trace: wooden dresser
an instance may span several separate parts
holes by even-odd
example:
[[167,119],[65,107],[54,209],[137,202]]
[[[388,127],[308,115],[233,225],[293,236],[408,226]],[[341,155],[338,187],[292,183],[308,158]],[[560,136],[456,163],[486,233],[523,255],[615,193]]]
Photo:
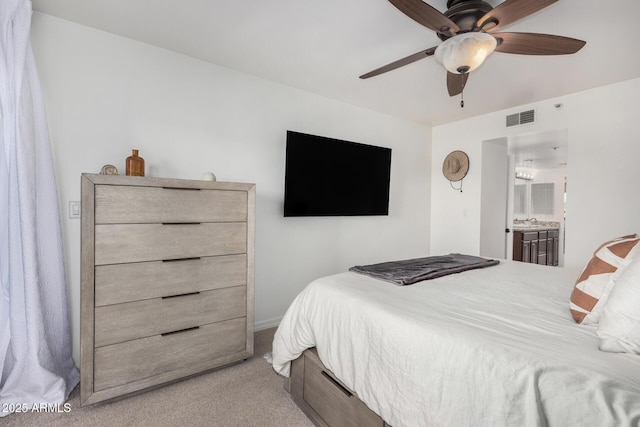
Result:
[[248,358],[253,355],[255,184],[83,174],[81,178],[82,199],[81,322],[81,404],[86,405],[133,393]]

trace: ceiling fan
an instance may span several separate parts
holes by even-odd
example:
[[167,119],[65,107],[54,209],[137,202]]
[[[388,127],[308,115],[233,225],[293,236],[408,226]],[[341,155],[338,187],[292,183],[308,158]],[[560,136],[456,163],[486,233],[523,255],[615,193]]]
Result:
[[447,70],[447,87],[450,96],[462,94],[470,72],[481,65],[485,58],[494,51],[505,53],[529,55],[555,55],[572,54],[580,50],[587,42],[567,37],[535,33],[495,32],[554,3],[559,0],[506,0],[494,8],[484,0],[447,0],[447,12],[442,13],[421,0],[388,0],[398,9],[412,19],[435,32],[443,42],[439,45],[429,48],[383,66],[361,76],[360,79],[366,79],[401,67],[427,57],[434,56]]

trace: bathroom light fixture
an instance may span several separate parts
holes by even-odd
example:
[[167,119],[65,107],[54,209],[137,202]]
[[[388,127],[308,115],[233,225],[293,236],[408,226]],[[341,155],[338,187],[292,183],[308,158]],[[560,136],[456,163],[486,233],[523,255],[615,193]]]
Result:
[[516,179],[529,180],[533,180],[534,176],[532,173],[525,172],[521,171],[516,171]]
[[446,68],[450,72],[456,74],[463,74],[468,73],[479,67],[484,61],[495,49],[497,45],[496,39],[492,36],[486,33],[478,32],[470,32],[457,35],[446,40],[437,47],[435,53],[436,60]]

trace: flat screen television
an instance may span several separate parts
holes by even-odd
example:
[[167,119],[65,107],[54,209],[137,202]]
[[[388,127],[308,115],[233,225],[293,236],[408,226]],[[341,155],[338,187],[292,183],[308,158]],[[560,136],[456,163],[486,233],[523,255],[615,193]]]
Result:
[[391,149],[291,131],[287,131],[284,204],[284,217],[319,216],[343,216],[388,215],[391,159]]

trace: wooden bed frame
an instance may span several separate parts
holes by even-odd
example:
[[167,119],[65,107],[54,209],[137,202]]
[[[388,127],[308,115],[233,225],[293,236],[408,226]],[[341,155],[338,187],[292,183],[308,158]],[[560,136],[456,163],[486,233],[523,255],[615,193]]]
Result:
[[357,395],[336,378],[322,363],[319,358],[316,349],[312,348],[307,350],[297,359],[291,362],[290,378],[285,378],[284,388],[291,396],[294,401],[313,422],[317,427],[356,427],[367,426],[390,427],[382,418],[370,409],[359,399]]

